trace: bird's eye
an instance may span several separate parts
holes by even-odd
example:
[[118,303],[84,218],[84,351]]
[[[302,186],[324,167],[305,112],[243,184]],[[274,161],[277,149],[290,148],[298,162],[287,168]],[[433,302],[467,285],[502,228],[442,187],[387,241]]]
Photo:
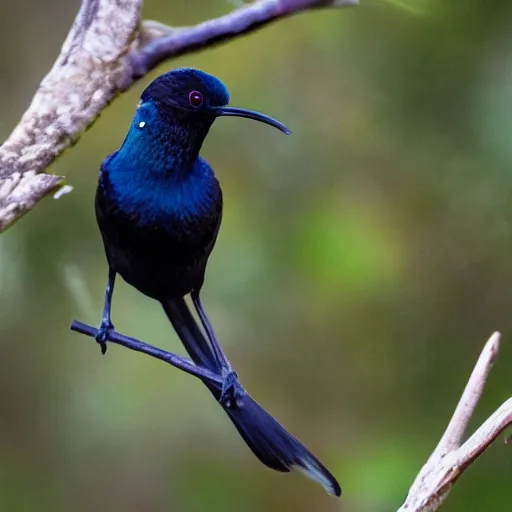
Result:
[[190,104],[194,107],[200,107],[203,102],[203,95],[198,91],[191,91],[189,95],[189,100]]

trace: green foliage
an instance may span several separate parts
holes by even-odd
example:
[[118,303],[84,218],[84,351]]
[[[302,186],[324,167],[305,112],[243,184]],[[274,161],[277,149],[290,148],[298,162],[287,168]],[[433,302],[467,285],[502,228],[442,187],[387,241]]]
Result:
[[331,293],[338,289],[345,289],[348,293],[380,286],[384,284],[392,285],[400,270],[400,248],[390,234],[386,219],[371,218],[371,212],[350,204],[340,207],[338,198],[325,197],[326,204],[311,212],[306,212],[298,238],[295,242],[295,249],[302,264],[302,271],[315,283]]

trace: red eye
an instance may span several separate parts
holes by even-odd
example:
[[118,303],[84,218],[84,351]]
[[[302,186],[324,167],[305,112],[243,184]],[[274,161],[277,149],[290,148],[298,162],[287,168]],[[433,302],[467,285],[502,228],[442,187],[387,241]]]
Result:
[[203,95],[198,91],[191,91],[189,95],[189,101],[191,105],[195,107],[199,107],[203,102]]

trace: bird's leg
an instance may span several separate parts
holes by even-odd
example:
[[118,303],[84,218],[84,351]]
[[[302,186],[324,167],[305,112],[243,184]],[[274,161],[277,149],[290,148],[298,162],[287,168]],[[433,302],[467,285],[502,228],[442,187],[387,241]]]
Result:
[[101,323],[96,335],[95,338],[101,348],[101,352],[104,356],[107,350],[106,342],[110,331],[114,330],[114,327],[111,321],[111,309],[112,297],[114,288],[116,272],[110,267],[109,268],[108,280],[106,288],[104,305]]
[[192,292],[191,297],[195,308],[200,318],[202,326],[205,330],[212,347],[215,358],[220,368],[226,369],[228,373],[232,371],[231,365],[217,339],[210,321],[205,311],[200,298],[199,292]]
[[217,339],[211,323],[202,304],[199,293],[194,290],[191,294],[192,301],[201,321],[201,323],[208,337],[217,363],[220,367],[223,380],[221,395],[219,401],[229,408],[233,406],[240,407],[243,403],[243,398],[245,391],[239,382],[237,373],[234,371],[221,346]]

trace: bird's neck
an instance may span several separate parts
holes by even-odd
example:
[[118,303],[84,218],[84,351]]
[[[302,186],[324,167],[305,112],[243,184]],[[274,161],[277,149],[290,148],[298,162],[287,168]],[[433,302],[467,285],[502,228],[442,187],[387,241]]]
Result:
[[116,156],[117,167],[125,172],[135,172],[141,179],[159,181],[178,180],[184,178],[190,172],[198,158],[200,149],[206,134],[199,131],[191,130],[184,124],[172,124],[162,122],[158,119],[150,119],[146,116],[136,116],[124,141]]

